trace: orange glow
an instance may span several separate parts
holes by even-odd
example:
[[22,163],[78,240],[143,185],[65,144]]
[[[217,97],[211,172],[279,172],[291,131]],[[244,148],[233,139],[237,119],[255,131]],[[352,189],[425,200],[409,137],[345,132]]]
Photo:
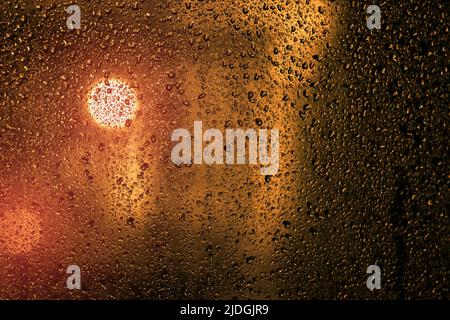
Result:
[[128,85],[116,79],[110,79],[99,83],[91,90],[88,101],[88,108],[89,112],[96,122],[101,125],[111,127],[124,127],[133,117],[137,107],[135,95]]
[[1,247],[14,254],[28,254],[37,244],[41,237],[41,227],[37,216],[25,210],[13,211],[7,213],[2,217],[0,219],[0,241]]

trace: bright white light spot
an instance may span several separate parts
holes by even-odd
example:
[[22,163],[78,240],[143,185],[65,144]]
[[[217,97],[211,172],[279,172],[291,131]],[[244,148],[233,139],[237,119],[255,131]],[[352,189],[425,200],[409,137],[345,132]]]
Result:
[[98,83],[91,91],[88,100],[88,108],[89,112],[95,121],[101,125],[112,127],[123,127],[127,125],[127,123],[133,119],[137,106],[135,94],[129,86],[118,80],[114,79],[110,79]]

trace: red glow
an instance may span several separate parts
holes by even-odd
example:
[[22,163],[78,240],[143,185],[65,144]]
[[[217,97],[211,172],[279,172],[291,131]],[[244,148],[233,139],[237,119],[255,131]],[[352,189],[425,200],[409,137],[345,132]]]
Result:
[[7,213],[2,217],[0,219],[0,235],[1,246],[11,253],[16,254],[26,254],[32,251],[32,250],[38,243],[41,237],[41,226],[37,215],[25,210],[21,210],[19,211],[12,211]]

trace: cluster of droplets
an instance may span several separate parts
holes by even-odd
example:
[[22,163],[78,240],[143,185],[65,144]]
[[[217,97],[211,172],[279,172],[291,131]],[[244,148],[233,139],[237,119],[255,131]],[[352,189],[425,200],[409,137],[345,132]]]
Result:
[[130,122],[134,115],[136,107],[135,93],[125,84],[116,79],[111,79],[99,83],[93,88],[90,94],[88,102],[88,109],[91,115],[95,120],[99,124],[110,127],[124,127]]
[[4,248],[9,252],[15,254],[27,254],[37,245],[41,237],[41,227],[39,221],[35,215],[25,210],[15,212],[13,211],[7,213],[2,217],[0,219],[0,231],[3,236],[2,238],[8,240],[0,242],[0,248]]
[[[63,16],[68,3],[30,5],[24,0],[4,0],[0,5],[4,18],[1,50],[2,79],[0,109],[0,268],[1,298],[22,297],[22,291],[39,298],[80,296],[59,286],[49,290],[48,283],[59,283],[67,265],[74,262],[83,267],[84,298],[281,298],[298,299],[321,298],[418,298],[443,297],[448,293],[447,242],[447,218],[444,199],[447,181],[446,165],[448,54],[446,35],[449,20],[445,4],[429,0],[409,0],[383,10],[382,31],[368,30],[365,22],[366,1],[304,0],[192,0],[79,2],[82,12],[81,30],[67,30]],[[207,128],[281,128],[282,137],[280,174],[274,177],[254,175],[249,167],[174,167],[167,158],[172,121],[176,128],[187,127],[195,120],[202,120]],[[1,251],[11,236],[6,252],[22,247],[16,234],[31,240],[37,234],[12,223],[12,215],[2,216],[1,205],[11,206],[20,192],[32,194],[24,201],[42,204],[40,246],[28,253],[29,272]],[[84,92],[91,79],[108,78],[112,73],[124,78],[139,94],[139,121],[132,130],[86,130],[84,118],[90,114],[101,127],[120,127],[130,125],[137,104],[122,98],[133,92],[125,85],[115,94],[121,83],[113,79]],[[362,280],[368,263],[376,263],[383,267],[383,289],[379,294],[366,289]],[[36,291],[19,287],[16,279],[32,273]]]

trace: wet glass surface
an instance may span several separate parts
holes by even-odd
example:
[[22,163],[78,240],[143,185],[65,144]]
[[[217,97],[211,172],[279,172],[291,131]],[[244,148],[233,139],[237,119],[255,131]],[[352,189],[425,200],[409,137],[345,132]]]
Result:
[[[0,298],[5,299],[118,299],[325,299],[448,298],[448,3],[437,1],[385,2],[381,30],[368,30],[366,23],[366,1],[262,1],[256,0],[76,1],[81,10],[81,29],[68,30],[66,8],[73,3],[62,1],[3,1],[1,5],[0,185]],[[202,121],[204,129],[280,129],[280,163],[276,176],[261,175],[258,165],[173,165],[171,133],[180,127],[193,131],[194,121]],[[89,111],[89,95],[99,83],[117,80],[126,85],[116,126],[101,126]],[[383,271],[383,290],[369,291],[366,286],[366,268],[377,264]],[[72,264],[81,268],[82,290],[66,289],[66,268]]]

